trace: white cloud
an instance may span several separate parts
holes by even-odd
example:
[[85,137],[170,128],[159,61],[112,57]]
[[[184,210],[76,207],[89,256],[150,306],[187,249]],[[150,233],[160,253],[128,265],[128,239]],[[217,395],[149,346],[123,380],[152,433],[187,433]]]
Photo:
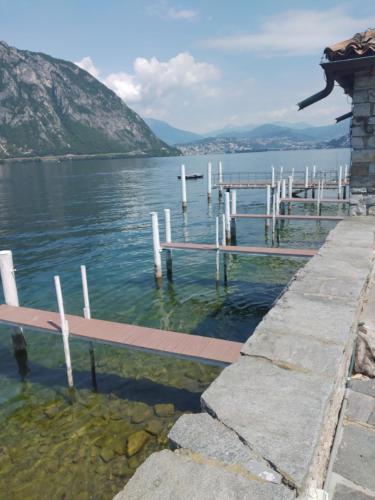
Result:
[[85,56],[81,61],[75,62],[76,65],[90,73],[90,74],[96,78],[99,78],[100,73],[98,69],[94,64],[92,60],[89,56]]
[[240,52],[258,52],[269,55],[303,55],[321,52],[326,46],[345,39],[357,32],[362,31],[375,24],[375,17],[354,18],[348,15],[343,7],[335,7],[324,11],[314,10],[290,10],[269,18],[262,24],[258,32],[237,34],[209,39],[202,42],[205,47]]
[[192,9],[177,8],[169,5],[169,3],[165,0],[159,0],[159,1],[151,5],[147,8],[147,13],[150,15],[156,15],[164,19],[177,20],[184,20],[191,21],[197,19],[199,16],[199,11]]
[[207,97],[214,96],[215,91],[206,84],[220,78],[220,72],[217,67],[209,63],[196,61],[191,54],[183,51],[165,62],[159,61],[155,56],[149,59],[138,57],[133,63],[133,74],[123,72],[110,74],[102,81],[113,90],[126,102],[130,104],[143,102],[141,103],[150,107],[173,94],[182,94],[186,91],[192,91],[203,92]]

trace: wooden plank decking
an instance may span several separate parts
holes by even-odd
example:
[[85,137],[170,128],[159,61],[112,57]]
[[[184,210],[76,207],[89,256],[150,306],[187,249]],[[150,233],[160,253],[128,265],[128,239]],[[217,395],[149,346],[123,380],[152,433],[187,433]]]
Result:
[[[71,336],[87,340],[91,340],[118,345],[137,350],[142,350],[159,354],[167,354],[177,357],[218,364],[229,364],[237,360],[240,355],[242,343],[196,335],[173,332],[127,324],[106,321],[95,319],[88,320],[78,316],[66,315]],[[3,304],[0,307],[0,323],[41,331],[60,334],[60,317],[58,313],[22,307],[16,307]]]
[[[290,215],[284,214],[286,215],[276,215],[274,219],[281,220],[287,220],[320,221],[318,220],[327,221],[340,221],[345,219],[345,216],[333,216],[325,215],[321,216],[315,215]],[[234,219],[246,218],[253,219],[272,219],[273,216],[268,214],[231,214],[231,218]]]
[[217,248],[215,245],[211,244],[188,243],[178,242],[173,242],[171,243],[165,243],[161,244],[161,249],[191,250],[216,251],[217,250],[228,253],[235,253],[257,255],[280,256],[305,257],[313,257],[318,251],[314,249],[295,249],[276,247],[237,246],[225,245],[221,245]]

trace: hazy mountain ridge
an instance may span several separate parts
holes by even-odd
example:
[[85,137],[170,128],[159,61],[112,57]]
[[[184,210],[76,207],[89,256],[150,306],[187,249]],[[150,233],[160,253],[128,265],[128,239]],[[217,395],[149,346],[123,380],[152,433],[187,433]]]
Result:
[[88,73],[70,62],[54,58],[46,54],[17,49],[9,46],[4,42],[0,42],[0,158],[76,154],[122,153],[134,156],[142,155],[159,156],[179,154],[178,150],[167,145],[157,137],[139,116],[133,111],[114,93]]

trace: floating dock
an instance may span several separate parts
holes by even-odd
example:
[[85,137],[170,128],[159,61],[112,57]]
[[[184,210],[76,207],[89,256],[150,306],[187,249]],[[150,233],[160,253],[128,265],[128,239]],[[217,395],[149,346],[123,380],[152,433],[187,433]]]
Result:
[[[66,315],[66,319],[68,323],[70,336],[91,341],[96,341],[118,345],[131,349],[140,350],[162,355],[170,355],[181,358],[214,364],[225,365],[235,362],[240,355],[242,343],[190,334],[180,333],[138,326],[95,319],[86,319],[80,316]],[[61,336],[60,317],[59,313],[42,310],[13,306],[2,304],[0,308],[0,323],[18,327],[57,334]]]

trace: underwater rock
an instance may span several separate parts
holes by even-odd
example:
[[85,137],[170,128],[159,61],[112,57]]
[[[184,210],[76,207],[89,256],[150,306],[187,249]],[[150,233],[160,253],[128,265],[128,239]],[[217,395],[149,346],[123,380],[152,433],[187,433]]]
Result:
[[148,440],[150,436],[147,432],[141,430],[130,435],[127,445],[127,453],[129,457],[131,457],[140,451],[145,444]]
[[147,424],[145,428],[146,431],[153,435],[158,435],[163,429],[163,423],[161,420],[154,418],[147,422]]
[[174,405],[170,403],[168,404],[157,404],[154,406],[155,414],[161,417],[168,417],[173,416],[174,412]]
[[100,456],[105,463],[107,463],[111,461],[114,457],[114,451],[113,449],[109,447],[105,447],[104,449],[103,447],[100,453]]
[[151,417],[152,413],[152,411],[150,407],[145,404],[141,403],[138,403],[133,409],[131,413],[131,422],[136,424],[144,422],[146,420]]

